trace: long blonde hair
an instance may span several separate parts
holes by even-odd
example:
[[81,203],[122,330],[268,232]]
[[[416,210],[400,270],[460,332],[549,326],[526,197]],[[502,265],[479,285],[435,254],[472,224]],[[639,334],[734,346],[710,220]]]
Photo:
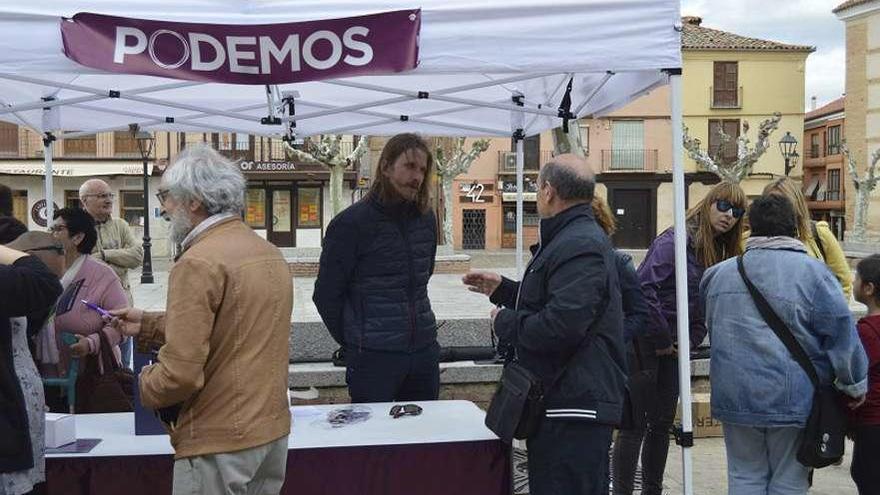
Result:
[[792,180],[787,177],[781,177],[767,184],[763,191],[763,195],[778,194],[788,199],[793,206],[796,214],[796,219],[797,233],[799,240],[806,243],[813,239],[812,230],[810,225],[811,217],[809,210],[806,203],[806,199],[801,189]]
[[729,202],[735,207],[746,209],[747,197],[739,185],[728,181],[723,181],[712,188],[703,199],[688,212],[686,225],[698,258],[706,268],[742,253],[743,218],[738,219],[732,228],[727,232],[718,236],[710,222],[710,209],[715,207],[716,201],[725,200]]
[[596,221],[609,238],[616,232],[616,221],[607,202],[603,198],[594,195],[591,205],[593,210]]

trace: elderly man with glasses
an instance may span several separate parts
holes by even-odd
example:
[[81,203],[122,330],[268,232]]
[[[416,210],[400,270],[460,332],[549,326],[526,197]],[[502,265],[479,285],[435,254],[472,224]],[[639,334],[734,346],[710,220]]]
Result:
[[[128,270],[140,267],[143,261],[143,246],[137,242],[129,225],[125,219],[112,217],[115,195],[105,181],[98,179],[90,179],[83,183],[79,191],[79,196],[83,207],[95,220],[98,239],[92,254],[94,258],[103,261],[111,267],[119,278],[130,305],[134,305],[129,282]],[[123,363],[129,366],[132,350],[132,344],[130,338],[122,345]]]

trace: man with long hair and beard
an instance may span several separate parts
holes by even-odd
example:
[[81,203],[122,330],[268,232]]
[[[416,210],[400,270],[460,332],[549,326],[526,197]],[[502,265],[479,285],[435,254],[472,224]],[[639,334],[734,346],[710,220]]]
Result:
[[439,393],[439,350],[436,321],[428,296],[427,285],[433,272],[437,241],[435,216],[429,205],[430,178],[433,168],[432,156],[425,140],[414,134],[399,134],[389,140],[382,151],[370,192],[364,198],[338,214],[329,224],[324,240],[313,300],[330,334],[344,350],[347,368],[346,379],[352,402],[379,402],[437,400]]

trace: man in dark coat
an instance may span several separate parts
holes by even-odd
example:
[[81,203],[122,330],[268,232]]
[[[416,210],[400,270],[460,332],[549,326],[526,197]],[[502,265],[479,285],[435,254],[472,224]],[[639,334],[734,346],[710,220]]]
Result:
[[381,154],[374,182],[368,196],[343,211],[332,220],[325,235],[313,300],[329,332],[345,351],[347,369],[346,378],[352,402],[378,402],[436,400],[439,394],[439,346],[437,342],[436,320],[428,298],[427,285],[433,272],[437,241],[435,217],[429,206],[429,179],[433,165],[431,154],[425,142],[415,134],[400,134],[390,139]]
[[516,282],[493,273],[472,271],[462,279],[470,290],[489,295],[491,300],[504,308],[492,310],[493,326],[500,343],[512,346],[520,363],[540,378],[544,385],[546,411],[536,433],[527,439],[530,494],[534,495],[555,494],[599,495],[608,493],[608,454],[613,426],[619,423],[623,406],[626,370],[621,297],[614,251],[608,237],[597,224],[590,204],[596,180],[584,161],[572,155],[560,155],[541,168],[538,183],[537,206],[541,219],[539,244],[532,247],[533,257],[521,282]]

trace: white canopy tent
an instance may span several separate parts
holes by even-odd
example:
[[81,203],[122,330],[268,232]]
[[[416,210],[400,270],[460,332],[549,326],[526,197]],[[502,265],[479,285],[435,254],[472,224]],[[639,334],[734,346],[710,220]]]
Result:
[[[680,19],[679,0],[422,0],[413,4],[400,0],[373,2],[350,0],[220,0],[42,1],[6,0],[0,7],[0,119],[22,125],[48,136],[60,138],[127,129],[135,122],[144,130],[245,133],[275,137],[343,133],[379,136],[411,131],[426,135],[511,136],[517,139],[517,267],[522,274],[522,138],[562,125],[564,118],[602,116],[658,86],[671,82],[678,303],[683,429],[689,437],[691,421],[685,256],[683,155],[681,148]],[[421,8],[418,67],[406,72],[285,83],[269,86],[183,80],[171,70],[166,77],[100,71],[66,58],[60,25],[80,12],[159,21],[235,25],[273,24],[341,18]],[[685,493],[691,493],[691,467],[687,441],[683,453]],[[51,197],[51,139],[45,139],[47,197]],[[265,124],[263,117],[281,117],[281,124]],[[570,81],[570,105],[562,104]]]

